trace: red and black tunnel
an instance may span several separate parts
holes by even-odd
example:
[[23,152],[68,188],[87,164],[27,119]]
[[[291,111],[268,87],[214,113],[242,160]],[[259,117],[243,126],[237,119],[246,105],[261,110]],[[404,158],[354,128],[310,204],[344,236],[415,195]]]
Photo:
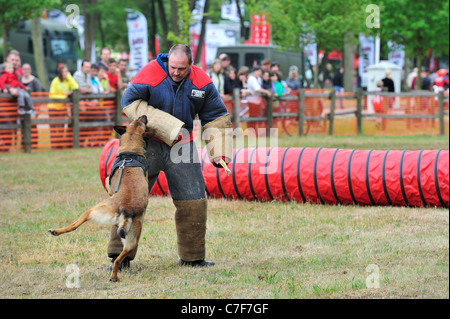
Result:
[[[330,204],[387,205],[425,207],[449,207],[449,150],[394,151],[317,148],[304,147],[300,148],[293,147],[283,148],[271,147],[273,148],[241,148],[233,150],[233,161],[228,165],[232,173],[228,177],[224,170],[216,168],[210,163],[205,149],[198,149],[201,166],[205,181],[208,197],[266,201],[278,200]],[[118,149],[119,140],[112,140],[105,145],[100,158],[100,175],[103,185],[105,178],[108,174]],[[170,194],[164,173],[162,171],[150,194],[164,196]]]

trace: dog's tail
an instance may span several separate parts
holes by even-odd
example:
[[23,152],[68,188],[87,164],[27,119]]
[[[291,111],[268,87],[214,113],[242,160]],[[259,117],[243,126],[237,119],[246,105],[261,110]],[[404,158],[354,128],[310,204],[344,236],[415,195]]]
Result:
[[120,212],[118,229],[117,232],[120,237],[124,239],[128,233],[131,227],[132,223],[132,213],[128,212],[124,209],[123,208]]

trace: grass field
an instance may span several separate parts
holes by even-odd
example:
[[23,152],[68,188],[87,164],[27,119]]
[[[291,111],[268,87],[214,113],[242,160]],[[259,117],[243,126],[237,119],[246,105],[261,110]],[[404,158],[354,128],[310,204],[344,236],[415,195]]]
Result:
[[[56,152],[1,154],[0,195],[0,263],[0,298],[359,298],[449,298],[449,213],[448,209],[387,207],[336,206],[273,202],[267,203],[210,199],[208,205],[207,259],[215,261],[217,266],[206,269],[184,268],[178,266],[174,220],[174,207],[170,198],[150,197],[138,254],[130,269],[119,274],[121,282],[110,284],[106,246],[109,236],[109,227],[86,223],[74,233],[53,237],[47,233],[48,228],[65,226],[72,222],[86,209],[106,197],[99,178],[98,165],[101,149],[83,149]],[[448,137],[378,137],[374,136],[340,137],[312,136],[303,137],[279,138],[278,146],[332,147],[366,149],[449,149]],[[71,288],[72,279],[77,273],[78,269],[79,287]],[[371,277],[379,284],[379,288],[373,287]]]

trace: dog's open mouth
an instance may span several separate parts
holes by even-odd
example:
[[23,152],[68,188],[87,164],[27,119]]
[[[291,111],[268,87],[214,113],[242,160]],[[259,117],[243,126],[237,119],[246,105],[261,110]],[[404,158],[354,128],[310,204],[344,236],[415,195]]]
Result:
[[146,115],[143,115],[139,117],[138,120],[142,122],[146,125],[147,125],[148,120]]

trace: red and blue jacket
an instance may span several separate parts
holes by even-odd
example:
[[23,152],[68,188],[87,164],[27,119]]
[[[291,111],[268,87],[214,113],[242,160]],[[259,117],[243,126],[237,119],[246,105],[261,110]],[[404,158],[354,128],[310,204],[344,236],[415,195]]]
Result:
[[138,72],[124,93],[122,98],[121,103],[123,109],[135,101],[141,99],[148,102],[148,104],[172,115],[185,123],[185,127],[190,133],[193,129],[193,120],[197,114],[203,126],[219,117],[228,114],[227,110],[217,90],[209,76],[199,67],[192,65],[187,77],[183,80],[176,91],[174,89],[174,83],[167,71],[168,54],[159,54],[156,60],[151,61]]

